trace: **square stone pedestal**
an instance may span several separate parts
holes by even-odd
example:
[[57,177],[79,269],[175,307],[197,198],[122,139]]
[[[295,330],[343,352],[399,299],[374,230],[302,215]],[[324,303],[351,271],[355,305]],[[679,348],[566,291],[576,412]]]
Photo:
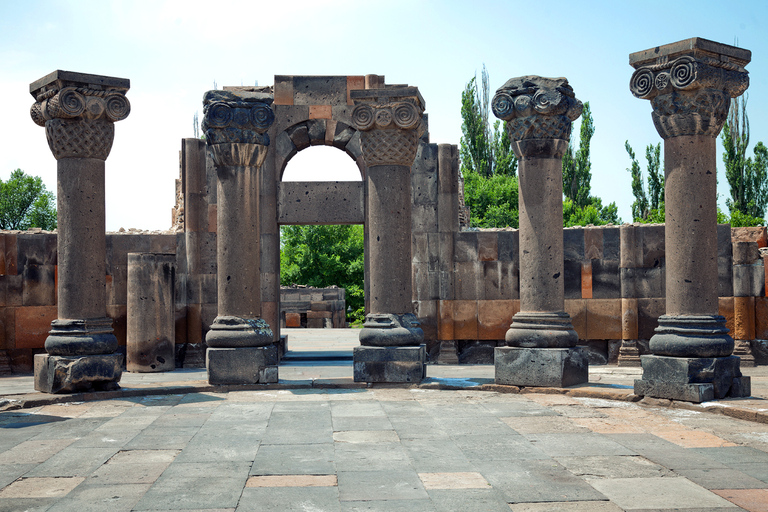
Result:
[[272,383],[278,383],[277,350],[275,345],[261,347],[221,348],[208,348],[206,355],[206,365],[209,384],[214,385]]
[[494,352],[495,372],[495,383],[519,386],[550,387],[566,387],[588,382],[588,356],[585,347],[563,348],[534,348],[512,347],[497,347]]
[[641,360],[643,371],[643,379],[635,380],[634,391],[636,395],[679,400],[697,403],[728,397],[748,397],[751,393],[751,384],[749,376],[742,376],[739,367],[739,358],[735,356],[716,358],[690,358],[649,355],[642,355]]
[[55,356],[47,354],[35,354],[34,359],[34,386],[35,390],[46,393],[71,393],[97,391],[114,390],[119,388],[119,383],[122,373],[123,356],[119,353],[108,354],[79,356]]
[[353,349],[353,376],[355,382],[408,383],[419,383],[426,375],[426,345],[422,344],[418,346],[400,347],[382,347],[358,346]]

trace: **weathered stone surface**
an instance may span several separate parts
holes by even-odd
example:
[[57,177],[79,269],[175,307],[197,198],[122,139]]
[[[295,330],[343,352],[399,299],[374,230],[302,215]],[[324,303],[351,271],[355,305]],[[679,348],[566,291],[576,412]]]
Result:
[[209,347],[224,348],[259,347],[267,346],[273,342],[273,333],[269,326],[264,320],[259,318],[255,319],[242,318],[233,316],[224,316],[218,315],[211,326],[210,330],[206,336],[206,342]]
[[500,384],[523,386],[550,387],[566,387],[588,382],[588,357],[583,347],[565,348],[539,348],[497,347],[494,354],[495,374],[495,383]]
[[734,343],[725,326],[725,318],[719,315],[662,315],[659,319],[659,325],[650,341],[650,348],[654,354],[663,356],[708,358],[715,357],[726,357],[732,354]]
[[[548,312],[544,313],[520,311],[513,317],[512,324],[505,337],[506,343],[511,347],[544,348],[557,348],[574,347],[578,340],[578,336],[571,323],[569,315],[563,311],[557,312]],[[525,306],[521,299],[521,309]]]
[[57,356],[46,354],[37,354],[34,358],[34,371],[35,375],[34,386],[36,390],[46,393],[70,393],[119,389],[118,385],[122,372],[122,356],[118,354],[111,354],[89,355],[80,357],[72,356]]
[[355,382],[365,382],[404,383],[408,382],[417,383],[426,377],[426,345],[422,345],[415,347],[374,347],[362,346],[353,348],[353,377]]
[[272,345],[267,347],[217,348],[209,348],[206,353],[206,365],[209,383],[215,385],[238,384],[273,383],[278,381],[276,346]]
[[360,333],[360,342],[362,346],[381,347],[401,347],[421,345],[424,339],[424,335],[417,317],[411,313],[400,315],[376,313],[366,315],[366,320]]
[[129,253],[128,258],[128,317],[126,365],[127,370],[133,372],[149,372],[172,371],[175,367],[175,299],[174,294],[175,254]]
[[[731,389],[734,384],[734,379],[742,378],[739,366],[739,358],[734,356],[707,358],[677,357],[669,357],[654,355],[643,355],[641,359],[643,370],[643,380],[637,380],[635,386],[636,394],[645,394],[659,398],[688,399],[682,397],[653,395],[649,393],[638,393],[638,389],[644,389],[650,390],[663,389],[667,385],[669,390],[679,389],[686,396],[692,391],[686,386],[693,385],[707,384],[712,386],[713,398],[720,399],[729,396],[749,396],[749,390],[745,380],[741,381],[733,392],[742,393],[746,392],[746,395],[741,394],[733,395]],[[644,382],[652,384],[642,384],[638,387],[638,382]]]

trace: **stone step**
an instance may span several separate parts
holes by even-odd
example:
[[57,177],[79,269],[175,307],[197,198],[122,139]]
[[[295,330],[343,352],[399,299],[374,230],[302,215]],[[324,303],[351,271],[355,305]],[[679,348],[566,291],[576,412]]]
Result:
[[10,359],[6,350],[0,350],[0,375],[9,375],[12,373],[10,365]]

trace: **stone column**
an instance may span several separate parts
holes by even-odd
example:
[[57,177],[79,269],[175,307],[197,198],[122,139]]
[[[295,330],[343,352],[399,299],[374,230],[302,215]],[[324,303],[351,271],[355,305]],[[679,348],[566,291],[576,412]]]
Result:
[[203,129],[217,170],[218,187],[217,196],[217,260],[218,314],[206,336],[207,346],[206,362],[209,384],[240,384],[277,382],[276,350],[270,326],[261,318],[259,200],[259,169],[266,157],[269,138],[266,132],[273,122],[272,95],[263,92],[215,90],[205,93]]
[[127,253],[127,318],[126,369],[130,372],[158,372],[173,371],[175,367],[175,301],[174,290],[176,254],[142,253]]
[[511,79],[497,91],[492,101],[494,115],[506,121],[512,147],[519,161],[520,265],[520,312],[515,315],[505,338],[508,346],[495,348],[495,379],[497,383],[526,386],[549,386],[564,387],[588,381],[588,365],[586,352],[576,346],[578,337],[564,308],[562,190],[562,157],[568,146],[572,122],[582,113],[582,103],[576,99],[567,79],[527,76]]
[[404,86],[352,91],[351,96],[356,105],[352,113],[353,126],[361,132],[362,151],[367,168],[366,185],[369,274],[370,289],[369,300],[370,310],[360,334],[361,347],[356,347],[353,352],[355,381],[370,382],[419,382],[424,376],[426,357],[423,332],[416,317],[413,313],[411,271],[411,170],[422,130],[422,117],[424,102],[417,88]]
[[748,396],[750,392],[749,379],[741,376],[738,357],[732,356],[734,344],[723,319],[718,313],[717,232],[716,209],[716,147],[717,137],[726,119],[731,98],[740,96],[748,86],[748,74],[743,68],[751,59],[750,51],[698,38],[694,38],[629,55],[631,64],[635,69],[629,87],[636,97],[651,100],[653,121],[664,142],[665,188],[666,314],[660,317],[659,326],[650,341],[651,355],[641,356],[644,378],[635,381],[635,394],[697,402],[730,396]]
[[50,393],[71,393],[83,391],[116,389],[121,376],[122,357],[117,351],[118,344],[112,328],[112,320],[106,315],[106,295],[105,176],[105,161],[111,149],[114,136],[114,123],[126,118],[131,110],[125,94],[130,87],[130,80],[58,70],[31,84],[30,91],[36,101],[30,110],[34,123],[45,127],[49,147],[57,161],[58,277],[58,315],[45,342],[46,354],[35,355],[35,390]]

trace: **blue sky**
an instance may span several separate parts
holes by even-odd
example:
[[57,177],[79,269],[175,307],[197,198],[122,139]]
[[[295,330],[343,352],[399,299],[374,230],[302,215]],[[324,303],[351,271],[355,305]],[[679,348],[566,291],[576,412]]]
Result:
[[[202,94],[217,85],[272,85],[274,74],[385,75],[388,83],[417,85],[426,101],[432,143],[460,143],[460,94],[467,81],[487,65],[492,91],[512,77],[531,74],[567,77],[579,99],[590,102],[596,130],[592,144],[592,193],[607,203],[616,200],[622,220],[629,221],[632,198],[625,139],[642,155],[647,144],[661,142],[652,124],[650,102],[632,97],[628,85],[632,70],[627,61],[630,53],[692,37],[701,37],[751,50],[749,102],[752,142],[768,141],[768,1],[601,1],[493,2],[394,0],[382,2],[352,0],[269,2],[123,1],[68,1],[18,2],[0,0],[0,96],[5,100],[0,131],[0,178],[6,179],[16,167],[43,178],[50,189],[55,190],[56,163],[47,146],[44,131],[29,118],[29,83],[57,69],[130,78],[131,116],[116,125],[115,143],[107,163],[107,228],[167,229],[170,224],[181,139],[193,136],[192,117],[197,110],[202,117]],[[286,171],[304,172],[308,179],[335,178],[334,164],[327,163],[318,147],[299,154],[310,166],[303,169],[297,156]],[[720,204],[729,193],[718,154]],[[339,152],[341,163],[352,169],[352,161]]]

